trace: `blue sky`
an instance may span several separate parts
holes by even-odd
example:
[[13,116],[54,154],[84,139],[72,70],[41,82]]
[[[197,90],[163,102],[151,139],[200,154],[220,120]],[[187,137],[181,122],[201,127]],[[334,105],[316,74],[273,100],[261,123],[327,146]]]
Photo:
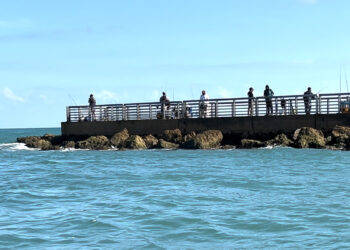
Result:
[[[158,100],[161,92],[166,90],[170,99],[198,99],[202,89],[206,89],[211,98],[234,97],[245,97],[249,87],[254,86],[256,96],[261,95],[266,84],[270,85],[276,95],[303,93],[308,85],[316,92],[339,92],[339,78],[340,66],[346,71],[349,67],[350,51],[349,14],[350,0],[218,0],[207,1],[185,0],[167,1],[163,0],[95,1],[82,0],[68,1],[40,1],[14,0],[1,2],[0,14],[0,128],[57,127],[65,120],[65,107],[73,104],[86,105],[89,93],[94,93],[98,104],[111,103],[145,102]],[[343,79],[343,92],[347,88]]]

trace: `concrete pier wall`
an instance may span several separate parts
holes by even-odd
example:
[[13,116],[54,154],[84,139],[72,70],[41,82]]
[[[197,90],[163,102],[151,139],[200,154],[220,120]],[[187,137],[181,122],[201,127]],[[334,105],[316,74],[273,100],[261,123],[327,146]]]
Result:
[[331,131],[336,125],[350,126],[350,115],[342,114],[333,114],[327,115],[319,114],[317,115],[294,115],[280,116],[238,117],[216,118],[180,119],[160,120],[141,120],[119,121],[74,122],[62,122],[61,127],[62,136],[87,136],[100,135],[111,136],[125,128],[127,128],[130,134],[145,135],[149,134],[160,135],[165,129],[174,129],[179,128],[184,134],[192,131],[199,132],[211,129],[220,129],[225,136],[234,137],[251,137],[268,135],[280,133],[290,134],[296,129],[304,126],[311,127],[327,132]]

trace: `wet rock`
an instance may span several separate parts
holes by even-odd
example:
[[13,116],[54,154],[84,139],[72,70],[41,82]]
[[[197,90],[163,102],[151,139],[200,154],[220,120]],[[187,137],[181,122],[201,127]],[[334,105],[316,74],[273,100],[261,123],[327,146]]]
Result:
[[346,145],[350,137],[350,127],[341,126],[337,126],[332,130],[331,134],[332,140],[331,142],[334,144],[339,144]]
[[297,129],[294,134],[293,136],[294,142],[295,147],[300,148],[324,148],[326,144],[326,139],[325,139],[322,131],[314,129],[315,128],[306,127],[302,127],[304,128]]
[[191,132],[187,134],[184,136],[183,136],[182,140],[182,144],[185,143],[190,140],[195,138],[196,134],[194,131],[191,131]]
[[111,139],[110,140],[112,146],[120,148],[123,147],[125,147],[125,143],[128,138],[129,138],[129,134],[127,129],[123,129],[123,130],[113,135]]
[[228,150],[237,148],[233,145],[224,145],[220,147],[222,148],[220,149]]
[[144,140],[140,136],[136,135],[132,135],[126,140],[125,144],[126,148],[131,149],[147,149],[147,147]]
[[59,145],[61,144],[63,140],[62,136],[59,136],[51,134],[45,134],[45,135],[41,137],[41,138],[50,142],[51,142],[52,145]]
[[34,143],[29,147],[38,148],[42,150],[51,150],[55,149],[49,141],[43,139],[39,139],[39,140]]
[[172,130],[165,130],[162,135],[162,139],[164,139],[166,141],[174,143],[180,143],[182,140],[182,134],[180,130],[179,129],[176,129]]
[[293,144],[293,140],[292,142],[285,134],[278,134],[274,139],[266,141],[266,145],[271,146],[281,146],[285,147],[290,146]]
[[34,142],[39,140],[42,138],[38,136],[29,136],[27,137],[21,137],[17,138],[17,142],[21,143],[25,143],[28,147],[29,144],[35,143]]
[[221,131],[217,130],[208,130],[195,136],[194,138],[190,139],[184,143],[183,143],[182,147],[189,149],[207,149],[218,148],[223,138],[223,135]]
[[53,150],[54,148],[51,143],[50,141],[42,139],[41,137],[37,136],[29,136],[27,137],[23,137],[17,138],[17,142],[22,143],[23,143],[28,147],[33,148],[37,148],[43,150]]
[[62,147],[65,148],[75,148],[75,144],[77,144],[73,141],[63,141],[61,144]]
[[266,145],[265,143],[258,140],[248,139],[242,139],[241,141],[241,145],[238,147],[246,149],[257,148],[265,147]]
[[76,143],[76,147],[82,149],[101,150],[106,150],[110,148],[110,142],[107,137],[103,136],[92,136],[87,139]]
[[148,149],[149,148],[154,148],[156,147],[158,143],[158,139],[152,135],[146,135],[148,136],[144,136],[143,139]]
[[175,149],[179,148],[179,144],[172,143],[164,140],[165,139],[159,139],[157,146],[158,148],[167,149]]

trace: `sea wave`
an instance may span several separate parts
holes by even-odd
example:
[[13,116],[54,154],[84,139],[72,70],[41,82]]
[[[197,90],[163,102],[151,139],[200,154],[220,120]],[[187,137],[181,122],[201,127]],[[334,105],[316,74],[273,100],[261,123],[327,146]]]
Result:
[[27,147],[24,143],[3,143],[5,144],[0,144],[0,150],[15,151],[21,150],[25,150],[32,151],[37,150],[39,149],[31,148]]

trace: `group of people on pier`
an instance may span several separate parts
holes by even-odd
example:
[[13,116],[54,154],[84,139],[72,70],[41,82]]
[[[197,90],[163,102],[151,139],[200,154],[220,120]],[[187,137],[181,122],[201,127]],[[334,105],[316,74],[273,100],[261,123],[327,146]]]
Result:
[[[209,95],[203,89],[199,101],[199,118],[207,118],[209,115]],[[157,116],[158,119],[162,119],[166,118],[168,113],[170,109],[170,101],[165,92],[162,92],[162,95],[159,100],[160,104],[160,111]],[[266,115],[273,115],[273,99],[274,93],[272,89],[266,84],[265,89],[263,94],[265,99],[266,105]],[[308,87],[304,93],[303,98],[305,109],[305,114],[311,114],[311,109],[312,99],[315,99],[315,95],[311,92],[311,87]],[[255,100],[253,87],[250,87],[247,94],[248,98],[248,116],[254,115],[254,106]],[[92,93],[88,99],[90,116],[90,120],[96,120],[95,109],[96,104],[96,100]],[[287,115],[287,110],[286,101],[283,97],[280,101],[280,108],[281,106],[280,114]],[[191,117],[191,108],[187,107],[185,111],[184,117]],[[290,111],[293,115],[293,108],[290,99]],[[277,108],[277,102],[276,105]]]
[[[199,110],[199,117],[204,118],[208,117],[209,97],[205,90],[202,90],[202,94],[200,95]],[[265,99],[266,105],[266,115],[273,115],[273,101],[272,101],[274,94],[273,90],[266,84],[265,89],[263,94]],[[315,95],[311,92],[311,87],[308,87],[306,91],[304,92],[303,97],[304,104],[305,108],[305,114],[310,114],[312,105],[312,99],[315,99]],[[255,100],[253,87],[250,87],[247,94],[248,98],[248,116],[252,116],[254,113],[254,102]],[[167,97],[165,91],[160,98],[161,108],[161,115],[164,115],[165,112],[170,109],[170,101]],[[286,101],[283,97],[280,101],[281,110],[280,114],[287,115],[287,105]],[[292,114],[294,111],[290,102],[291,112]]]

